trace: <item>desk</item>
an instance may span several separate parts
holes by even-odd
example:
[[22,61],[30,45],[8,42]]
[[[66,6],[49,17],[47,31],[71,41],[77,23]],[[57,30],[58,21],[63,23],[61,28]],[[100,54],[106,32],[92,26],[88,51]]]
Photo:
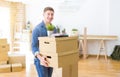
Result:
[[88,56],[87,53],[87,45],[86,47],[87,43],[87,40],[100,40],[100,50],[97,56],[97,60],[98,59],[101,51],[104,51],[105,53],[105,60],[107,60],[107,52],[105,48],[105,41],[108,40],[117,40],[119,38],[117,36],[113,35],[89,35],[83,36],[85,35],[80,35],[79,40],[80,38],[80,42],[82,46],[83,52],[83,58],[86,58]]

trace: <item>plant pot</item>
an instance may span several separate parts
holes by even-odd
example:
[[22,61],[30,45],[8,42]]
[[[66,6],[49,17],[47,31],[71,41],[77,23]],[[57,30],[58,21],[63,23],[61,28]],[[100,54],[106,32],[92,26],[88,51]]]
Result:
[[48,36],[51,36],[53,33],[53,31],[47,31]]
[[79,32],[77,31],[72,31],[72,34],[70,35],[75,36],[79,36]]

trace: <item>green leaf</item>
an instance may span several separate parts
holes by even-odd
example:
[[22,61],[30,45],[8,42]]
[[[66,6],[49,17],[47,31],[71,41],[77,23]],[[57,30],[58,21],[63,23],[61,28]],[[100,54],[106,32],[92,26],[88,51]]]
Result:
[[51,24],[47,24],[46,27],[48,31],[53,31],[55,27],[53,27],[55,26]]
[[72,31],[78,31],[78,29],[73,28]]

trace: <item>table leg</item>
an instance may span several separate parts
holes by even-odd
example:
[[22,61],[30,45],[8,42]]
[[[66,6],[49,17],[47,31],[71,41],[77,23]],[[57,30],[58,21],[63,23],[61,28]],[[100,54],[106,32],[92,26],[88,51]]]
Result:
[[105,48],[105,40],[102,39],[100,42],[100,48],[99,52],[97,56],[97,59],[99,59],[100,53],[102,51],[104,51],[105,59],[107,62],[107,52]]

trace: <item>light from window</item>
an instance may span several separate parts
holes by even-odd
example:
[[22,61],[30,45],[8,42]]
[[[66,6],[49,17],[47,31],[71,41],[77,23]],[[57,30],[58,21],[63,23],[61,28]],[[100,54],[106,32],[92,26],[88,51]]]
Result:
[[10,8],[6,7],[0,7],[0,38],[7,38],[8,42],[10,41]]

